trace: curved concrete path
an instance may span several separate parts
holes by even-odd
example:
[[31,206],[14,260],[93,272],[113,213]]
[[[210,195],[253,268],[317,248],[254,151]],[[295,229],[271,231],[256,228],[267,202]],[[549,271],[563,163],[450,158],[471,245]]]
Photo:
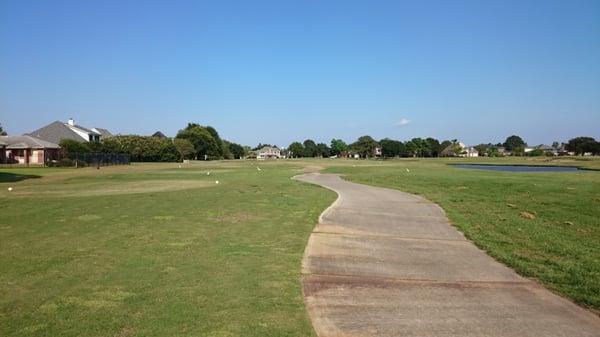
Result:
[[323,213],[309,240],[302,265],[302,280],[306,305],[315,329],[319,337],[340,336],[450,336],[465,337],[502,336],[527,337],[531,336],[600,337],[600,318],[521,276],[488,256],[467,240],[451,225],[440,207],[420,197],[395,190],[373,187],[344,181],[335,174],[305,174],[294,179],[323,186],[338,193],[338,200]]

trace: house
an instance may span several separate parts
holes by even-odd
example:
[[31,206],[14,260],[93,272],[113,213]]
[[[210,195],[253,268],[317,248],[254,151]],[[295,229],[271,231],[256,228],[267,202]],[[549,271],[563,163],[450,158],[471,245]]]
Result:
[[535,147],[536,150],[541,150],[545,153],[550,153],[556,156],[558,155],[558,149],[555,148],[551,146],[543,144],[541,144]]
[[475,147],[471,146],[466,146],[463,148],[463,152],[459,155],[462,157],[479,157],[479,152]]
[[36,130],[26,134],[51,143],[58,144],[65,139],[69,139],[81,142],[99,142],[103,139],[112,137],[112,133],[105,129],[101,128],[88,128],[75,124],[74,120],[71,118],[65,123],[56,121]]
[[152,137],[161,138],[167,138],[167,136],[163,133],[160,131],[156,131],[152,136]]
[[275,146],[276,147],[268,146],[264,146],[256,151],[256,158],[259,159],[281,158],[281,150]]
[[510,152],[506,150],[506,148],[502,146],[497,146],[496,148],[498,152],[499,155],[501,156],[510,155]]
[[378,147],[380,146],[376,147],[375,148],[373,152],[374,157],[381,157],[382,155],[382,147]]
[[4,143],[4,162],[7,163],[23,164],[27,165],[32,164],[36,164],[43,165],[49,161],[58,159],[60,146],[57,144],[27,135],[22,136],[0,136],[0,143]]
[[444,149],[440,152],[440,155],[446,157],[452,157],[456,156],[463,157],[479,157],[479,151],[475,147],[471,146],[466,146],[463,142],[458,142],[449,145]]

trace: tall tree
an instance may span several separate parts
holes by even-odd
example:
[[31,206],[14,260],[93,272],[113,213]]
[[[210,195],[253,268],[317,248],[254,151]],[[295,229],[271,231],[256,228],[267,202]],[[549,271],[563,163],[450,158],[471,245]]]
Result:
[[418,150],[418,145],[416,144],[411,140],[405,142],[406,156],[410,157],[414,157],[417,156]]
[[319,156],[326,158],[331,156],[331,149],[324,143],[317,144],[317,145]]
[[490,144],[482,144],[484,143],[480,144],[473,147],[478,151],[478,155],[481,156],[483,156],[487,154],[488,148],[492,147],[491,146]]
[[379,145],[371,136],[365,135],[367,136],[362,136],[358,138],[358,140],[351,145],[351,148],[358,153],[361,157],[368,158],[374,156],[375,150]]
[[305,140],[303,144],[304,150],[304,157],[317,157],[319,153],[318,148],[316,144],[313,140],[309,139]]
[[577,138],[570,139],[565,147],[569,151],[575,152],[576,155],[582,155],[587,152],[592,153],[596,152],[597,143],[595,139],[591,137],[575,137]]
[[428,151],[429,156],[434,157],[438,157],[440,153],[443,149],[441,149],[441,145],[439,141],[437,139],[429,137],[425,141],[427,144],[429,151]]
[[0,136],[6,136],[7,134],[7,132],[3,130],[2,124],[0,122]]
[[176,138],[187,139],[194,145],[197,159],[218,159],[222,157],[222,150],[221,148],[209,130],[204,127],[194,123],[189,123],[185,129],[179,131]]
[[239,144],[235,143],[229,143],[229,149],[235,159],[240,159],[246,156],[246,152],[243,146]]
[[382,152],[382,157],[390,158],[402,156],[405,151],[405,147],[403,143],[399,141],[386,138],[379,141],[379,145],[381,146]]
[[293,142],[288,146],[288,150],[290,154],[290,157],[295,158],[304,157],[304,146],[299,142]]
[[179,153],[179,160],[181,161],[185,159],[190,159],[194,158],[195,150],[194,146],[189,140],[180,138],[177,138],[173,140],[175,148],[176,148],[178,153]]
[[331,154],[334,155],[338,156],[342,153],[348,151],[348,146],[343,140],[339,139],[332,139],[331,142]]
[[503,144],[503,145],[507,151],[513,151],[520,147],[525,147],[526,145],[522,138],[516,135],[512,135],[508,137],[507,138]]
[[418,157],[430,157],[431,155],[431,150],[427,141],[421,138],[415,138],[411,139],[411,141],[414,145],[416,150],[415,155]]

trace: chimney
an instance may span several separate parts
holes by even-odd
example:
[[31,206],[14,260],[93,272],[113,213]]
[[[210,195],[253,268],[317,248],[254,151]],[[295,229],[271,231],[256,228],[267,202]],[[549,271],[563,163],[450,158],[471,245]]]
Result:
[[73,126],[74,126],[74,122],[73,118],[69,118],[68,123],[68,125]]

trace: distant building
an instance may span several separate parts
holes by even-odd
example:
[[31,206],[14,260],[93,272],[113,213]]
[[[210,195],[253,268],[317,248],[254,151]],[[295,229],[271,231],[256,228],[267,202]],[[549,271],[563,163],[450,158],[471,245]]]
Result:
[[65,139],[69,139],[81,142],[99,142],[103,139],[112,137],[112,133],[105,129],[101,128],[88,128],[75,124],[74,120],[70,118],[67,123],[56,121],[36,130],[26,134],[51,143],[58,144]]
[[444,157],[452,157],[456,156],[461,157],[479,157],[479,151],[475,147],[471,146],[466,146],[463,142],[458,142],[449,145],[444,149],[439,154]]
[[376,147],[375,148],[373,152],[374,157],[381,157],[382,155],[382,147],[378,147],[380,146]]
[[558,154],[558,149],[549,145],[541,144],[535,147],[536,150],[541,150],[545,153],[550,153],[555,156],[559,155]]
[[165,134],[160,131],[156,131],[152,136],[152,137],[163,138],[168,138]]
[[3,155],[0,158],[2,159],[2,163],[15,164],[23,164],[27,165],[32,164],[36,164],[43,165],[49,161],[58,159],[60,146],[57,144],[53,143],[28,135],[21,136],[0,136],[0,148],[2,148]]
[[256,151],[256,158],[259,159],[270,159],[281,158],[281,151],[279,148],[270,146],[264,146]]

